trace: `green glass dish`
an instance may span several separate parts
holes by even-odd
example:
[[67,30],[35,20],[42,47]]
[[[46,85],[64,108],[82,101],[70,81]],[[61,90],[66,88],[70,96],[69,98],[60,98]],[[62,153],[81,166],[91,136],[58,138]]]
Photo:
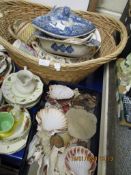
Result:
[[14,118],[12,114],[13,113],[7,112],[0,112],[0,134],[8,132],[11,130],[14,124]]

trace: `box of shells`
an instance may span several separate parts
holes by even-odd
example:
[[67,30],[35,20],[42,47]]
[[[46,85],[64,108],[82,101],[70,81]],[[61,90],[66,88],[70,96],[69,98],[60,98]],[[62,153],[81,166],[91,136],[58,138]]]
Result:
[[97,167],[97,163],[99,144],[99,134],[101,106],[101,94],[87,89],[70,87],[62,84],[51,83],[47,88],[42,98],[42,103],[41,101],[40,108],[36,115],[37,128],[34,136],[29,145],[27,159],[29,166],[37,166],[36,172],[38,175],[49,174],[65,175],[70,174],[89,175],[96,174]]

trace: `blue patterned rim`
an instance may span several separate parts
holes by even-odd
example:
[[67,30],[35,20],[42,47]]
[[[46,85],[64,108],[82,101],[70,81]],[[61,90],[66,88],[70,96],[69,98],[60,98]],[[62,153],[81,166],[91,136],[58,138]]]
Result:
[[73,12],[71,11],[69,7],[59,7],[57,8],[53,8],[51,12],[50,11],[47,15],[36,17],[38,18],[33,19],[32,24],[38,29],[54,37],[58,38],[62,38],[77,37],[84,36],[94,31],[96,28],[94,24],[92,22],[80,17]]

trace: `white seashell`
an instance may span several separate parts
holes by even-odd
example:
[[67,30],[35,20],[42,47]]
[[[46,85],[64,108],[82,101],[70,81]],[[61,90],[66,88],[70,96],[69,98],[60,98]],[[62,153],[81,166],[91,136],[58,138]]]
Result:
[[37,115],[37,118],[36,118],[40,125],[40,121],[41,119],[41,123],[43,130],[45,130],[51,132],[58,132],[66,129],[67,127],[67,121],[65,116],[60,110],[53,108],[45,108],[41,110],[40,110]]
[[89,149],[85,148],[81,146],[77,146],[73,147],[67,151],[67,153],[65,157],[65,164],[67,171],[74,175],[92,175],[95,170],[96,166],[96,160],[94,156]]
[[68,87],[63,85],[50,85],[49,88],[49,97],[57,100],[68,99],[72,98],[74,95],[74,91]]

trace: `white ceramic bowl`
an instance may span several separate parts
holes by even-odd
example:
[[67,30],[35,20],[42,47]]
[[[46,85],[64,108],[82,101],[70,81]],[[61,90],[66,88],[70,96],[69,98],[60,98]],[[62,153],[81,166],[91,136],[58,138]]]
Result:
[[[75,58],[86,56],[88,58],[90,58],[99,50],[100,46],[91,44],[90,43],[82,44],[79,43],[77,44],[69,42],[70,43],[64,42],[64,40],[57,39],[45,37],[42,37],[37,35],[35,36],[39,38],[40,44],[42,48],[43,49],[48,52],[51,53],[58,55],[61,55],[71,57],[77,57]],[[97,40],[98,43],[101,43],[101,39],[100,34],[98,30],[97,29],[94,33],[94,34],[91,39]]]

